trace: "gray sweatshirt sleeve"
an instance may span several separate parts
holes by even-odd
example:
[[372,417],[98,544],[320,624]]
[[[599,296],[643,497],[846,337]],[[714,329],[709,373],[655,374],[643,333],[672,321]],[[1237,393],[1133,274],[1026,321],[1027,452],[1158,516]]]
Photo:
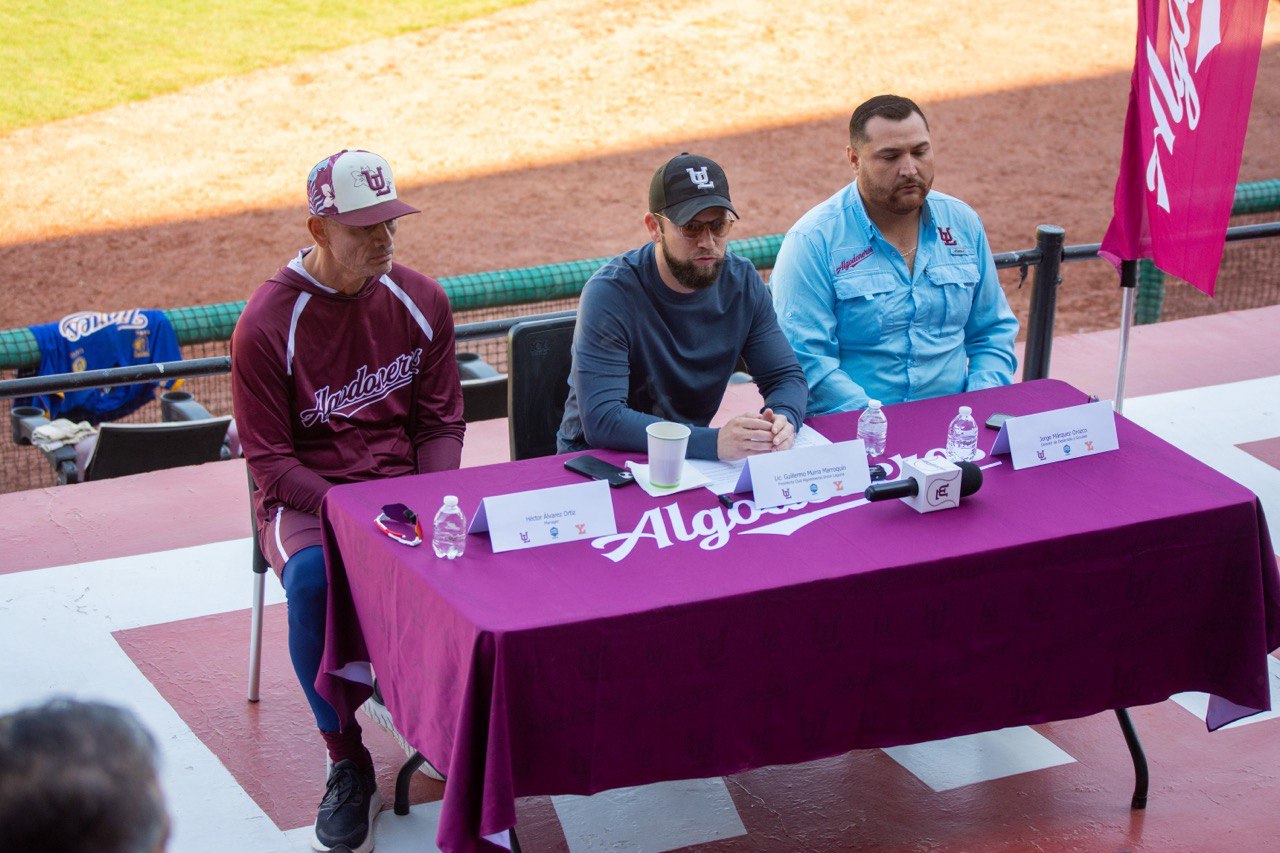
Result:
[[758,281],[753,289],[754,308],[753,323],[744,346],[743,357],[768,407],[776,413],[784,414],[798,432],[805,415],[808,392],[807,380],[795,354],[780,327],[768,292],[762,282]]
[[[594,447],[631,451],[647,451],[646,426],[662,419],[628,407],[631,348],[630,335],[624,320],[630,309],[621,297],[618,289],[602,281],[591,281],[583,291],[574,338],[574,379],[584,436],[588,444]],[[690,458],[717,459],[718,428],[690,426],[691,432],[687,453]]]

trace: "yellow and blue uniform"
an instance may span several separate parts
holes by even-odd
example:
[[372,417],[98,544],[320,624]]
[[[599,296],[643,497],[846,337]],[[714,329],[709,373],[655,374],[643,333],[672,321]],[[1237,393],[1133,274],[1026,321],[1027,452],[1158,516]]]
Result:
[[[163,311],[148,308],[109,313],[81,312],[69,315],[56,322],[28,327],[39,345],[41,361],[37,374],[42,376],[180,360],[182,356],[173,327]],[[140,383],[38,396],[18,401],[18,405],[33,405],[46,411],[50,418],[67,418],[75,421],[86,420],[93,424],[118,419],[136,410],[151,400],[158,383]]]

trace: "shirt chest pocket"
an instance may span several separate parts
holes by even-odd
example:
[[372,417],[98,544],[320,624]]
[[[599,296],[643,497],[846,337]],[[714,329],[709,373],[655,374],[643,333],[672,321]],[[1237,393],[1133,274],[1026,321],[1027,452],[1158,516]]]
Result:
[[877,272],[861,273],[839,277],[834,280],[836,325],[836,336],[840,346],[846,348],[851,345],[874,344],[881,340],[889,308],[890,298],[895,286],[893,275]]
[[941,335],[964,327],[969,317],[979,275],[976,264],[949,264],[944,266],[930,267],[927,272],[928,285],[925,289],[930,302],[929,317]]

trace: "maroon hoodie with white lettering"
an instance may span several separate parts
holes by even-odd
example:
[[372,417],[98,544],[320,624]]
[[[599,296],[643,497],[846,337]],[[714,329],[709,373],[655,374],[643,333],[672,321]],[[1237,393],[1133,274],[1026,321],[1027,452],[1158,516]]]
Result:
[[388,274],[368,280],[358,293],[347,297],[317,282],[301,265],[302,253],[252,294],[231,339],[233,405],[246,461],[259,489],[256,505],[259,528],[280,503],[308,513],[318,513],[323,495],[333,485],[458,467],[464,431],[462,395],[455,355],[454,326],[447,296],[437,282],[396,263]]

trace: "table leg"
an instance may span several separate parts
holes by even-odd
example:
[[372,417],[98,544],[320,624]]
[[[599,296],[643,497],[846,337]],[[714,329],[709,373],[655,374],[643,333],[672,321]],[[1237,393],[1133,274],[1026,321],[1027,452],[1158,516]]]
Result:
[[416,751],[403,764],[397,776],[394,799],[394,814],[402,816],[409,814],[409,786],[413,775],[424,762],[425,758],[420,751]]
[[[416,750],[413,755],[408,758],[398,773],[396,783],[394,799],[394,813],[400,817],[409,814],[409,786],[413,775],[425,760],[424,756]],[[523,853],[514,827],[509,830],[512,853]]]
[[1147,763],[1141,744],[1135,729],[1126,709],[1115,709],[1115,712],[1135,767],[1135,788],[1131,803],[1132,809],[1146,809],[1149,780]]

